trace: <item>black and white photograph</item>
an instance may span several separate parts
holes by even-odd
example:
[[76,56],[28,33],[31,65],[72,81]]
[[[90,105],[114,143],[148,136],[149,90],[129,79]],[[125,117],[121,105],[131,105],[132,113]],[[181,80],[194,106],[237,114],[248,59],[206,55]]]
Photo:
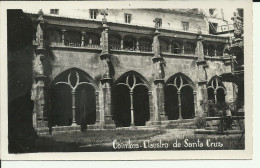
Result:
[[[250,158],[252,154],[252,129],[250,123],[252,119],[251,112],[252,91],[251,84],[245,83],[245,77],[250,77],[252,67],[244,64],[252,62],[252,47],[247,44],[252,44],[252,23],[246,24],[250,19],[252,10],[249,2],[227,6],[226,4],[218,5],[169,5],[160,5],[137,2],[127,3],[92,3],[91,5],[73,6],[53,5],[47,3],[43,5],[32,5],[28,3],[14,8],[9,4],[0,12],[6,15],[6,74],[7,84],[6,93],[7,107],[1,113],[5,113],[6,117],[1,117],[1,123],[5,122],[6,135],[5,146],[8,157],[30,154],[65,154],[74,153],[81,155],[95,153],[96,159],[93,154],[91,160],[99,160],[106,153],[104,160],[114,160],[111,155],[139,155],[148,151],[154,158],[163,159],[163,152],[169,152],[182,158],[193,158],[189,152],[204,152],[203,155],[194,156],[194,159],[207,158],[215,151],[233,152],[234,155],[226,158],[233,158],[237,153],[241,153],[241,158]],[[57,160],[54,155],[50,160]],[[91,159],[85,156],[83,160]],[[129,159],[122,157],[118,160]]]

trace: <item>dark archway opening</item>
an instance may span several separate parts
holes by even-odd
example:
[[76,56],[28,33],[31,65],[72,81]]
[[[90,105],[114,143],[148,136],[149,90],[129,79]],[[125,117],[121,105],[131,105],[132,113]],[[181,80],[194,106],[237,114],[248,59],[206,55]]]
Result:
[[225,93],[224,89],[219,88],[218,90],[217,88],[217,102],[223,104],[221,103],[225,103]]
[[129,90],[126,86],[120,85],[119,85],[115,87],[113,92],[112,95],[112,99],[113,107],[112,105],[113,111],[113,118],[117,127],[129,127],[131,123],[131,118],[130,105],[130,101]]
[[54,126],[68,126],[72,124],[72,102],[71,89],[68,87],[70,86],[62,85],[54,85],[51,89],[51,125]]
[[[132,121],[135,126],[145,126],[146,122],[150,119],[149,94],[148,93],[149,89],[148,89],[145,81],[139,73],[130,71],[121,76],[115,83],[115,85],[112,90],[112,108],[113,120],[115,121],[116,127],[130,127],[131,126]],[[133,94],[132,96],[133,100],[132,104],[133,110],[133,122],[131,119],[131,93]]]
[[146,121],[148,121],[150,117],[149,104],[149,100],[148,89],[144,86],[137,86],[134,90],[133,102],[134,112],[134,120],[135,126],[145,126]]
[[207,89],[208,95],[208,100],[212,100],[210,101],[215,102],[214,91],[214,89],[213,88],[209,88]]
[[95,124],[96,120],[96,103],[95,94],[95,90],[92,86],[88,85],[82,85],[78,87],[76,91],[76,121],[78,125],[88,125]]
[[[95,124],[96,120],[96,105],[95,88],[89,83],[92,83],[91,79],[85,72],[78,69],[73,68],[62,73],[54,79],[51,85],[50,90],[50,112],[49,117],[50,115],[49,121],[51,124],[51,126],[70,126],[73,120],[72,111],[72,86],[75,90],[75,116],[76,124],[84,126],[92,124]],[[68,80],[70,81],[71,87],[68,84]]]
[[177,89],[175,87],[171,86],[166,86],[165,89],[165,109],[166,115],[167,115],[169,120],[175,120],[179,119],[179,115],[178,100]]
[[182,114],[182,118],[185,119],[192,119],[194,116],[195,115],[194,110],[194,100],[193,89],[191,87],[187,86],[181,89],[181,100]]

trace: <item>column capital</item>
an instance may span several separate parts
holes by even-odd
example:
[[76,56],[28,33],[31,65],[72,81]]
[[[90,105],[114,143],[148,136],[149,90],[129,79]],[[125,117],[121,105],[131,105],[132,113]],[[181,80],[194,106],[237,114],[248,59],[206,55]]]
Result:
[[164,58],[162,57],[153,57],[152,59],[154,63],[158,62],[163,63],[164,62]]
[[112,82],[112,78],[108,77],[106,77],[101,79],[100,78],[101,84],[109,83],[110,85]]
[[111,54],[105,53],[106,52],[102,53],[101,52],[100,59],[102,60],[109,59],[110,61],[111,57]]
[[160,36],[161,33],[160,33],[158,29],[157,28],[153,34],[156,36]]
[[163,86],[165,82],[164,79],[155,79],[154,82],[155,85],[162,84]]
[[45,83],[48,79],[49,78],[45,75],[41,74],[34,76],[34,78],[36,82],[41,81],[43,81]]

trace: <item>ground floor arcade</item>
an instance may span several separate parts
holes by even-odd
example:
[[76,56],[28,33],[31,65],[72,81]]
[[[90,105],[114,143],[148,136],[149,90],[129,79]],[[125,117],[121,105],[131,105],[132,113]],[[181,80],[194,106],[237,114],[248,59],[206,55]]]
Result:
[[[198,115],[199,103],[197,92],[199,92],[197,85],[187,76],[181,73],[174,74],[168,79],[164,83],[162,87],[156,87],[148,82],[142,75],[134,71],[130,71],[125,73],[113,82],[102,88],[88,73],[76,68],[72,68],[63,72],[52,81],[50,83],[46,90],[45,103],[45,111],[41,114],[36,111],[33,116],[34,120],[34,126],[38,127],[78,126],[87,127],[87,125],[93,125],[99,128],[109,125],[112,127],[126,127],[135,126],[158,125],[161,121],[182,120],[192,119]],[[216,75],[207,84],[207,95],[209,101],[218,102],[225,102],[226,88]],[[42,124],[37,124],[39,119],[42,119]]]

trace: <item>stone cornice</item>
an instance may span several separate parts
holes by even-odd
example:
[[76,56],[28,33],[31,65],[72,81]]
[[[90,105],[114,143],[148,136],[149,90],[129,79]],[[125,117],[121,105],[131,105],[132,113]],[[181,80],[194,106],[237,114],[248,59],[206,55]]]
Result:
[[[44,18],[47,24],[47,25],[51,25],[63,28],[67,27],[71,29],[82,30],[82,29],[95,30],[100,29],[102,25],[102,21],[84,19],[74,18],[64,17],[62,16],[44,15]],[[111,31],[122,32],[133,33],[137,34],[150,35],[152,36],[154,32],[154,27],[143,26],[137,25],[127,24],[121,23],[107,22],[107,24],[110,28]],[[161,35],[162,37],[179,38],[188,39],[192,39],[196,40],[198,34],[197,32],[193,32],[174,30],[160,28]],[[225,43],[228,38],[228,37],[219,36],[207,34],[202,34],[202,36],[205,41],[209,41]],[[34,22],[37,18],[39,14],[35,14],[27,13],[32,19]]]

